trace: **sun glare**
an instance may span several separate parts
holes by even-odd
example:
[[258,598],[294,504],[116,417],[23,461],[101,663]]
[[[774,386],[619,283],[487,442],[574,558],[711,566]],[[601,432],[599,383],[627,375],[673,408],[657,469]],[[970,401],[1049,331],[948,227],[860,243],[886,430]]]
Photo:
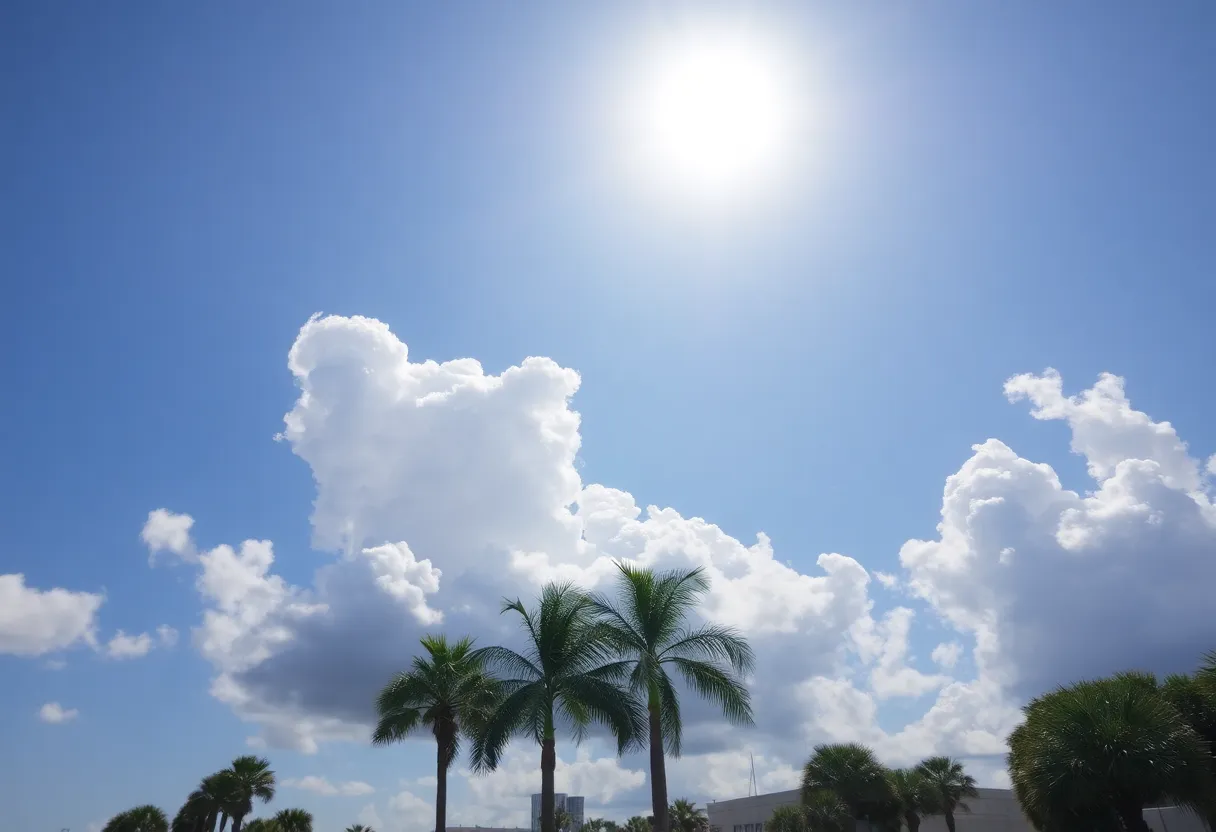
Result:
[[751,32],[725,28],[719,31],[690,32],[658,43],[638,69],[630,97],[630,147],[644,178],[682,196],[711,201],[732,200],[773,181],[790,155],[794,131],[795,105],[790,76],[777,48]]

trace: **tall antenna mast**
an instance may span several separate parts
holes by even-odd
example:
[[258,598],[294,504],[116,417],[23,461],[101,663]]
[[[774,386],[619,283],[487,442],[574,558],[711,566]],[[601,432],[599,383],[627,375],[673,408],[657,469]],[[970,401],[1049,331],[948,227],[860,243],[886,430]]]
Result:
[[759,795],[755,771],[753,754],[749,751],[750,771],[750,779],[748,796]]

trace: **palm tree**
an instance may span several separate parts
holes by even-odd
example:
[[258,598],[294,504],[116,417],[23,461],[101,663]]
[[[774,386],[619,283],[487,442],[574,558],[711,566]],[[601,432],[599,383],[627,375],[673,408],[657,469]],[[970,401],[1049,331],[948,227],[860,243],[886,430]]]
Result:
[[1082,818],[1092,828],[1110,828],[1115,816],[1127,832],[1149,832],[1143,813],[1144,807],[1168,800],[1201,814],[1210,814],[1216,789],[1209,753],[1202,740],[1160,692],[1136,680],[1121,676],[1076,684],[1037,698],[1023,708],[1027,720],[1009,738],[1008,767],[1017,798],[1027,816],[1043,829],[1077,829]]
[[684,623],[709,588],[709,581],[702,569],[658,573],[618,562],[620,573],[617,604],[601,597],[594,598],[596,609],[608,626],[610,638],[615,649],[631,662],[629,689],[647,705],[652,801],[656,832],[669,832],[668,803],[664,751],[678,758],[681,748],[682,726],[678,695],[668,670],[673,668],[696,693],[720,706],[727,719],[740,725],[753,723],[749,692],[738,677],[751,671],[755,658],[745,639],[730,628],[708,625],[689,629]]
[[264,819],[260,818],[250,821],[244,828],[244,832],[280,832],[280,828],[273,819]]
[[854,820],[871,820],[881,823],[889,821],[894,809],[893,795],[885,767],[879,762],[873,751],[864,745],[851,743],[820,745],[815,747],[813,755],[804,766],[801,789],[804,804],[811,805],[812,800],[824,800],[819,792],[831,792],[848,808],[849,814]]
[[697,809],[694,803],[686,799],[677,799],[669,809],[669,816],[673,832],[709,832],[709,824],[707,815],[703,810]]
[[375,830],[362,824],[355,824],[348,827],[344,832],[375,832]]
[[652,827],[651,822],[644,817],[640,816],[632,816],[626,822],[623,828],[623,832],[652,832]]
[[601,818],[590,818],[585,821],[581,828],[581,832],[617,832],[618,828],[617,824],[613,821]]
[[543,588],[537,609],[529,611],[520,600],[504,603],[503,612],[517,612],[529,641],[524,655],[505,647],[486,647],[476,653],[491,667],[510,677],[501,682],[501,700],[477,732],[474,744],[474,768],[481,770],[495,769],[511,737],[522,734],[531,737],[541,746],[541,832],[554,832],[554,789],[556,725],[563,720],[571,726],[576,742],[582,739],[591,723],[607,725],[617,739],[619,753],[635,744],[646,728],[644,711],[620,688],[628,673],[627,662],[615,661],[603,627],[595,620],[593,602],[571,584],[549,584]]
[[281,832],[312,832],[312,825],[313,819],[311,814],[305,810],[293,808],[281,810],[274,816],[273,821]]
[[235,785],[232,780],[230,771],[221,771],[204,778],[198,789],[191,793],[175,817],[172,826],[172,832],[212,832],[215,828],[217,819],[225,814],[225,807],[232,805]]
[[916,769],[925,779],[934,797],[934,801],[944,815],[949,832],[955,832],[955,810],[969,812],[971,808],[962,800],[966,797],[978,797],[975,778],[965,772],[963,763],[945,756],[934,756],[926,759],[919,764]]
[[125,811],[111,818],[103,828],[103,832],[169,832],[169,822],[164,812],[156,806],[150,805],[143,805]]
[[764,832],[807,832],[806,816],[801,805],[789,804],[776,807],[769,818],[764,824]]
[[907,826],[909,832],[918,832],[922,817],[936,812],[940,799],[924,775],[918,769],[895,769],[887,773],[893,795],[898,806],[898,814]]
[[560,832],[570,832],[570,828],[573,818],[564,808],[556,807],[554,813],[554,820],[555,828]]
[[443,635],[426,635],[420,642],[428,655],[414,657],[410,670],[399,673],[382,690],[377,700],[379,720],[373,735],[373,744],[383,745],[401,740],[420,727],[430,728],[437,744],[435,831],[442,832],[446,829],[447,772],[459,754],[461,738],[468,735],[475,722],[483,722],[496,701],[498,685],[484,673],[481,659],[473,649],[473,640],[465,638],[450,644]]
[[855,824],[848,807],[835,792],[821,789],[802,796],[803,804],[801,808],[804,823],[808,832],[852,832]]
[[266,803],[273,799],[275,792],[275,773],[270,770],[268,760],[252,755],[245,755],[235,759],[229,768],[225,770],[228,795],[222,808],[232,820],[232,832],[241,832],[243,819],[252,811],[254,798]]

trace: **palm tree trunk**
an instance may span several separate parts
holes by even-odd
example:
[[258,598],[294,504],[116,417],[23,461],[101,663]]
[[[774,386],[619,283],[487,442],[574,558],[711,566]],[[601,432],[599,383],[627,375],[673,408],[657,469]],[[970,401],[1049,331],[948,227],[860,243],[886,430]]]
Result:
[[220,823],[218,828],[218,832],[223,832],[227,824],[228,816],[227,812],[222,812],[220,816]]
[[541,832],[556,832],[555,827],[555,740],[551,731],[542,739],[541,772],[542,776],[541,799]]
[[952,806],[946,805],[944,813],[948,832],[956,832],[955,821]]
[[649,699],[649,747],[652,794],[653,832],[668,832],[669,826],[668,802],[663,739],[658,696],[656,691],[652,690]]
[[921,821],[920,816],[915,812],[909,812],[905,814],[905,821],[908,828],[908,832],[919,832],[919,829]]
[[243,821],[243,816],[239,815],[234,815],[232,819],[232,823],[231,832],[241,832]]
[[446,732],[442,732],[438,742],[437,757],[435,816],[435,827],[434,832],[445,832],[446,826],[447,775],[451,756],[451,740],[446,736]]

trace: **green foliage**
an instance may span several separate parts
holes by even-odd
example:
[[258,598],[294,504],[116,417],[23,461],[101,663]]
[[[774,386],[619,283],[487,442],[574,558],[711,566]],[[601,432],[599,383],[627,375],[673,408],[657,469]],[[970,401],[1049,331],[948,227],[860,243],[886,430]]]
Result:
[[1129,829],[1143,829],[1142,808],[1167,800],[1210,816],[1216,793],[1210,754],[1201,738],[1166,697],[1141,675],[1121,674],[1112,678],[1080,683],[1034,699],[1023,709],[1027,720],[1010,735],[1008,764],[1016,795],[1026,815],[1042,830],[1110,828],[1118,820]]
[[804,790],[802,796],[802,816],[807,832],[852,832],[855,826],[853,817],[847,804],[833,791],[824,789],[808,791]]
[[619,827],[615,822],[607,819],[599,818],[586,819],[582,827],[582,832],[618,832]]
[[896,807],[896,816],[902,819],[909,832],[917,832],[924,816],[938,812],[942,804],[941,797],[924,774],[918,769],[896,769],[888,771],[888,778]]
[[705,811],[697,808],[694,803],[686,799],[677,799],[669,808],[668,815],[672,832],[709,832],[709,822]]
[[624,832],[652,832],[652,824],[647,818],[640,816],[633,816],[628,819],[622,828]]
[[806,816],[802,806],[790,804],[779,806],[775,809],[769,819],[764,826],[765,832],[808,832]]
[[822,799],[821,792],[831,793],[846,806],[851,817],[858,820],[869,818],[873,820],[888,819],[894,812],[894,799],[886,769],[878,760],[873,751],[864,745],[850,743],[820,745],[815,747],[813,755],[804,767],[801,787],[804,805],[809,806],[812,800]]
[[164,812],[156,806],[150,805],[143,805],[125,811],[111,818],[103,828],[103,832],[169,832],[169,822]]
[[[978,796],[975,778],[966,773],[963,764],[959,761],[943,756],[935,756],[922,761],[917,767],[916,771],[925,778],[932,793],[936,811],[944,814],[949,832],[955,832],[955,822],[954,813],[958,811],[969,812],[971,808],[964,802],[964,798]],[[1137,680],[1129,680],[1129,684],[1138,684]]]
[[569,832],[572,821],[572,816],[563,808],[555,808],[554,817],[554,822],[555,828],[561,832]]
[[279,811],[274,817],[273,821],[280,832],[312,832],[313,817],[310,813],[301,809],[292,808]]
[[252,755],[245,755],[235,759],[229,768],[222,772],[225,778],[226,797],[220,809],[233,819],[232,832],[241,832],[243,818],[252,811],[254,798],[264,803],[274,799],[276,781],[274,772],[270,770],[268,760]]
[[375,832],[375,830],[362,824],[354,824],[346,828],[345,832]]
[[250,821],[244,828],[245,832],[280,832],[279,827],[273,819],[267,819],[261,818]]

